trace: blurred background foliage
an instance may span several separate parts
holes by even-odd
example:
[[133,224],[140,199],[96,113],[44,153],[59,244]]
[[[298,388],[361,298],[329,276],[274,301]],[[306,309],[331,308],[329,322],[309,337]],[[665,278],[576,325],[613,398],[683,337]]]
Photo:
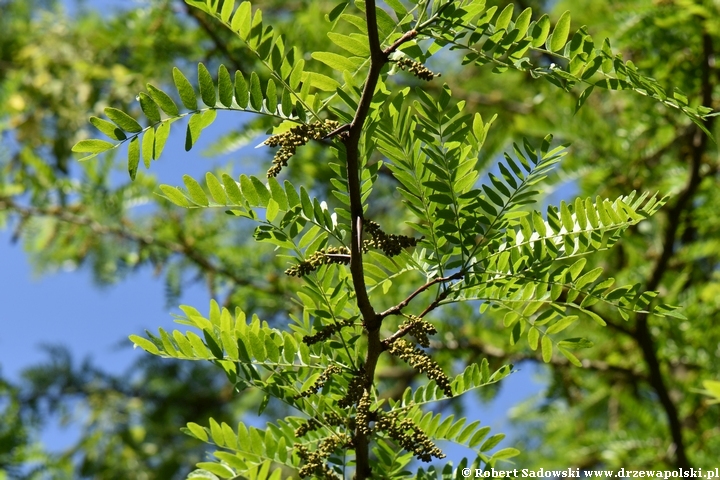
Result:
[[[571,153],[545,187],[547,195],[569,199],[576,194],[614,198],[633,190],[667,193],[673,198],[658,215],[628,231],[618,246],[588,260],[606,268],[621,283],[640,283],[644,289],[661,291],[665,302],[684,305],[686,320],[638,315],[625,321],[612,311],[598,311],[609,324],[605,329],[584,321],[573,326],[596,345],[583,353],[581,370],[558,358],[543,368],[544,393],[509,412],[517,426],[521,468],[627,468],[716,467],[720,452],[720,407],[699,389],[720,377],[720,206],[718,145],[679,113],[634,94],[597,92],[574,114],[578,92],[566,93],[520,73],[495,76],[488,70],[462,67],[454,52],[444,52],[429,65],[444,76],[425,87],[439,89],[444,81],[485,119],[499,113],[478,164],[486,167],[521,136],[538,139],[551,132],[558,140],[572,142]],[[145,265],[164,278],[168,304],[180,297],[186,277],[204,284],[212,296],[227,306],[240,306],[278,324],[298,309],[290,299],[296,281],[282,275],[287,262],[250,240],[245,223],[229,224],[224,212],[213,216],[177,209],[155,199],[156,177],[145,173],[130,183],[121,160],[110,156],[80,164],[71,157],[70,146],[94,133],[85,119],[109,106],[138,112],[135,96],[148,83],[170,85],[173,65],[191,77],[197,63],[263,73],[231,33],[179,0],[142,0],[120,11],[96,12],[91,1],[77,3],[70,18],[62,2],[47,0],[0,0],[0,228],[10,229],[39,272],[50,272],[68,264],[91,270],[99,285],[123,281]],[[182,478],[203,455],[202,447],[177,431],[185,422],[210,417],[229,422],[255,410],[258,398],[245,393],[237,397],[212,368],[146,357],[125,375],[113,376],[86,362],[76,366],[69,351],[57,346],[47,350],[47,363],[27,369],[17,385],[0,378],[0,478]],[[533,19],[547,11],[555,21],[566,8],[572,11],[574,29],[584,24],[597,42],[609,36],[615,49],[666,88],[680,87],[694,104],[719,108],[720,3],[712,0],[577,0],[569,1],[515,1],[516,12],[533,6]],[[542,362],[526,344],[510,346],[508,332],[491,309],[479,315],[477,305],[459,305],[433,314],[439,333],[431,346],[448,368],[488,357],[494,368],[506,363]],[[267,19],[305,53],[329,47],[314,27],[337,1],[257,0]],[[222,172],[262,174],[270,162],[265,149],[240,163],[236,151],[273,127],[265,118],[241,120],[205,153],[230,159]],[[322,144],[300,149],[286,175],[322,193],[331,175]],[[39,433],[52,415],[81,425],[81,438],[64,452],[48,452],[38,443]],[[413,372],[388,362],[380,375],[400,391],[415,379]],[[405,213],[388,201],[372,217],[400,229]],[[374,192],[397,200],[393,178],[386,173]],[[400,73],[392,78],[399,84],[416,85],[416,78]],[[404,299],[411,282],[391,294]],[[706,127],[718,138],[718,125],[710,119]],[[467,403],[451,405],[457,410],[471,407]]]

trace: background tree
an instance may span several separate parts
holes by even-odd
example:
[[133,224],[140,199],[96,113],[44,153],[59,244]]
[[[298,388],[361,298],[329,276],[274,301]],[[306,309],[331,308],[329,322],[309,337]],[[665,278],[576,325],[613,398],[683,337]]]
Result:
[[[677,465],[708,465],[717,451],[712,429],[717,428],[717,410],[706,410],[701,396],[693,392],[711,374],[718,343],[713,334],[713,272],[712,181],[716,172],[712,160],[715,147],[686,120],[629,95],[591,95],[586,106],[568,123],[574,105],[566,95],[523,77],[494,76],[477,69],[478,78],[453,77],[452,61],[439,68],[455,92],[482,92],[468,97],[490,119],[489,112],[505,109],[521,115],[501,115],[485,148],[488,159],[505,146],[504,135],[562,132],[574,142],[573,158],[559,181],[580,177],[573,185],[584,194],[600,193],[610,199],[633,188],[681,193],[671,203],[667,221],[647,226],[606,257],[596,257],[597,264],[626,268],[617,281],[662,287],[664,295],[678,295],[678,302],[701,309],[686,322],[636,318],[627,323],[608,312],[600,312],[613,330],[586,333],[598,346],[585,356],[588,370],[575,371],[562,361],[553,362],[549,381],[551,401],[534,422],[538,429],[527,436],[529,443],[544,439],[534,465],[547,467],[554,457],[557,466],[566,466],[570,450],[578,466]],[[235,305],[243,298],[258,299],[258,304],[242,307],[273,309],[271,299],[288,288],[283,279],[266,274],[256,277],[267,296],[232,294],[238,283],[230,274],[238,269],[235,242],[223,257],[224,235],[236,242],[235,233],[200,223],[198,216],[189,215],[172,224],[124,216],[126,202],[145,197],[155,188],[148,178],[120,187],[103,185],[103,170],[84,164],[99,184],[77,201],[65,192],[77,185],[63,180],[68,158],[54,152],[58,168],[54,172],[41,167],[35,149],[14,152],[4,171],[3,206],[27,220],[17,229],[34,246],[39,261],[50,266],[69,259],[92,262],[100,280],[111,280],[141,262],[152,262],[167,272],[170,287],[182,268],[201,272],[210,286]],[[593,2],[584,10],[591,18],[587,22],[595,39],[612,30],[611,38],[629,43],[628,50],[614,42],[662,85],[681,87],[698,104],[711,105],[717,74],[712,63],[713,4],[698,4],[693,10],[667,3],[657,7],[639,1],[620,11]],[[474,325],[463,324],[462,337],[475,339],[466,343],[445,334],[432,347],[455,357],[461,352],[494,356],[500,364],[521,359],[538,360],[533,352],[519,345],[499,350],[507,333],[488,311],[486,319]],[[36,122],[55,152],[57,137],[77,130],[85,112],[94,110],[72,101],[56,109],[52,95],[34,109],[22,108],[39,94],[28,87],[17,87],[24,73],[18,68],[13,81],[6,81],[11,119],[18,123],[28,111],[41,112],[48,106],[75,120],[75,128],[52,129],[55,122]],[[292,178],[327,178],[332,173],[319,171],[326,162],[305,161],[291,167]],[[204,45],[215,45],[216,52],[231,51],[232,36],[201,26],[212,36]],[[438,323],[457,335],[458,326],[451,321],[469,313],[461,307]],[[303,36],[292,40],[311,52],[325,39]],[[170,72],[171,59],[164,70],[151,61],[152,74],[138,75],[137,83]],[[139,84],[118,95],[112,106],[120,106],[143,87]],[[285,3],[283,8],[308,14],[292,21],[301,22],[319,12]],[[160,3],[157,18],[167,24],[169,3]],[[251,69],[254,63],[236,64],[219,52],[221,62]],[[140,35],[108,35],[113,40],[148,38]],[[38,75],[47,67],[53,78],[65,78],[40,61]],[[179,40],[188,39],[189,25],[183,22]],[[18,36],[41,29],[15,27]],[[569,408],[576,424],[552,420],[567,417]],[[157,212],[155,219],[179,212],[170,209]],[[259,257],[258,272],[268,263],[269,256]],[[617,25],[632,26],[625,35],[618,34]],[[45,241],[38,241],[39,224],[46,230]],[[152,59],[158,49],[149,49],[143,60]],[[44,137],[36,131],[25,138],[39,140]],[[270,266],[266,272],[282,270],[282,263]],[[656,421],[658,413],[668,419],[666,425]],[[2,52],[19,52],[21,48],[2,48]],[[75,138],[65,140],[65,154]],[[15,22],[23,15],[2,16]],[[63,56],[49,55],[50,65]],[[50,195],[52,184],[64,186]],[[192,245],[184,245],[183,238],[194,238]],[[21,13],[24,6],[7,3]],[[598,19],[608,19],[608,25],[598,25]],[[109,463],[112,455],[95,461]],[[160,42],[165,50],[174,42]],[[675,173],[690,171],[686,179]],[[50,46],[61,45],[64,35]],[[25,40],[8,37],[19,45]],[[317,148],[307,158],[324,151]],[[157,85],[171,80],[157,78]],[[185,9],[174,6],[179,16]],[[40,39],[27,39],[27,46]],[[149,24],[139,23],[139,32]],[[386,189],[395,187],[388,179]],[[115,202],[98,202],[103,197]],[[24,197],[17,192],[33,192]]]

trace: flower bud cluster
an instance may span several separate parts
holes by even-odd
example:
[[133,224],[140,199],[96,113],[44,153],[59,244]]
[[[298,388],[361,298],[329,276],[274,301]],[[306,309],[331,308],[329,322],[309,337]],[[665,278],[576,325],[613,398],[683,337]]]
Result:
[[[315,418],[311,418],[306,421],[296,428],[295,433],[295,437],[301,437],[308,433],[308,432],[316,430],[321,427],[321,423]],[[327,425],[337,426],[344,425],[344,420],[335,412],[330,411],[326,413],[325,412],[323,420]]]
[[418,317],[410,315],[407,321],[400,326],[400,330],[406,331],[416,339],[418,344],[424,347],[430,347],[430,341],[427,335],[433,335],[438,332],[433,325],[426,321]]
[[441,74],[432,72],[421,63],[407,58],[402,58],[396,61],[396,63],[401,70],[407,70],[415,76],[423,80],[428,81],[441,76]]
[[315,418],[311,418],[306,421],[296,428],[295,432],[295,436],[299,438],[303,436],[309,432],[318,429],[321,425]]
[[303,342],[308,346],[325,340],[329,338],[334,334],[338,332],[343,328],[354,324],[354,319],[345,319],[336,323],[324,326],[317,331],[314,335],[308,336],[307,335],[303,337]]
[[364,383],[365,385],[365,374],[361,370],[360,372],[356,372],[350,381],[348,386],[346,395],[338,401],[338,405],[342,408],[347,408],[359,402],[365,392]]
[[363,249],[366,253],[370,248],[375,248],[383,251],[386,255],[391,257],[397,255],[402,252],[403,248],[415,247],[423,238],[419,239],[402,235],[388,234],[384,232],[376,222],[368,220],[363,225],[364,229],[372,238],[363,242]]
[[322,373],[318,378],[309,388],[309,389],[295,396],[294,398],[297,399],[304,397],[308,397],[320,390],[330,378],[334,374],[340,374],[342,371],[340,367],[336,365],[329,365]]
[[389,353],[398,357],[420,372],[426,374],[428,378],[435,380],[438,386],[442,389],[446,396],[451,397],[453,396],[449,378],[447,376],[436,362],[425,352],[415,347],[403,339],[395,339],[388,347]]
[[425,462],[431,461],[432,457],[440,458],[444,458],[445,454],[431,441],[427,434],[420,429],[411,419],[406,418],[399,420],[397,412],[388,412],[380,417],[375,424],[375,428],[385,432],[399,444],[402,448],[415,454],[417,458]]
[[370,432],[369,424],[370,418],[370,407],[372,403],[368,390],[364,390],[362,395],[358,403],[356,418],[356,424],[357,430],[364,434],[369,434]]
[[302,277],[313,271],[317,270],[322,265],[331,263],[346,264],[350,263],[350,250],[345,247],[327,247],[329,248],[319,250],[315,252],[306,260],[292,267],[288,268],[285,272],[286,275],[293,276]]
[[323,122],[317,121],[311,124],[302,124],[292,128],[285,132],[270,137],[262,143],[271,147],[281,147],[276,153],[273,160],[273,165],[267,172],[267,177],[275,177],[279,174],[283,167],[287,166],[289,158],[295,154],[298,147],[304,145],[311,139],[320,140],[339,126],[338,121],[326,120]]
[[352,440],[347,434],[335,434],[323,440],[315,452],[311,452],[303,445],[295,443],[294,448],[300,458],[307,463],[300,468],[298,473],[302,477],[306,477],[311,475],[315,478],[327,480],[334,480],[340,478],[323,461],[338,449],[346,447],[350,445]]

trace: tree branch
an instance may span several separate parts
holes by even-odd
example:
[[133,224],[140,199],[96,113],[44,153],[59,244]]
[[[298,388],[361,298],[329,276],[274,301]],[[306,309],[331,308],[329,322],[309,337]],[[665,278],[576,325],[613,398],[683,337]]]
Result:
[[433,279],[420,287],[411,294],[404,300],[399,303],[395,306],[388,309],[378,314],[381,319],[391,315],[395,315],[400,314],[402,309],[406,307],[415,297],[428,289],[435,284],[450,281],[456,279],[462,278],[463,274],[462,272],[458,272],[448,277],[441,277]]
[[[364,387],[367,392],[371,391],[378,359],[382,351],[379,333],[381,321],[370,302],[365,283],[362,256],[363,205],[361,196],[359,146],[365,121],[368,114],[381,69],[385,60],[379,40],[374,0],[367,0],[366,5],[366,16],[370,53],[370,67],[356,113],[343,138],[346,150],[347,173],[351,220],[351,254],[350,269],[358,306],[363,318],[363,325],[368,334],[368,349],[365,362],[364,377]],[[371,464],[369,454],[369,437],[367,425],[357,425],[353,440],[356,456],[356,480],[363,480],[371,476]]]
[[[368,334],[368,349],[365,362],[364,379],[364,387],[369,393],[372,388],[378,359],[383,350],[379,332],[383,317],[376,313],[370,301],[365,283],[362,259],[362,232],[364,219],[360,180],[360,157],[359,147],[364,127],[382,68],[388,60],[388,55],[398,48],[402,43],[416,36],[417,32],[408,32],[391,46],[383,51],[378,34],[375,0],[367,0],[365,7],[370,55],[370,66],[355,116],[347,129],[340,130],[345,134],[340,137],[345,145],[351,220],[351,254],[350,269],[358,306],[363,318],[363,325]],[[367,424],[356,427],[353,442],[356,454],[356,480],[363,480],[371,476],[371,464],[369,456],[369,437],[367,433]]]
[[[657,260],[646,286],[646,290],[656,290],[668,268],[669,262],[674,253],[674,249],[683,214],[691,205],[691,200],[697,192],[702,181],[701,167],[708,140],[707,136],[701,129],[697,128],[691,140],[690,174],[686,185],[674,205],[667,214],[667,223],[663,238],[661,255]],[[687,455],[683,435],[683,429],[678,410],[670,396],[662,371],[655,344],[648,322],[648,314],[642,313],[637,315],[634,336],[642,351],[645,362],[649,371],[649,382],[656,393],[665,412],[672,438],[676,466],[682,468],[692,468]],[[703,63],[701,67],[701,100],[703,105],[712,105],[712,92],[713,86],[710,79],[711,65],[713,54],[712,38],[706,31],[703,35]],[[715,116],[709,119],[707,127],[711,131]]]
[[17,203],[10,197],[0,197],[0,210],[7,210],[16,212],[21,218],[42,217],[52,217],[62,222],[89,228],[94,233],[100,235],[107,235],[138,243],[147,246],[155,246],[171,252],[183,255],[189,259],[204,272],[225,277],[237,285],[250,285],[249,281],[238,273],[223,266],[217,265],[186,242],[179,243],[158,239],[152,236],[134,232],[127,228],[102,224],[90,218],[73,213],[71,207],[44,207],[24,206]]
[[[330,134],[339,136],[345,147],[348,189],[350,202],[351,246],[350,270],[358,308],[362,316],[363,326],[368,336],[368,346],[364,369],[364,388],[369,393],[372,388],[378,359],[383,350],[383,344],[380,339],[380,327],[384,317],[380,314],[376,313],[370,301],[365,282],[362,258],[362,233],[364,220],[360,178],[360,143],[382,67],[388,62],[388,56],[404,43],[418,35],[417,29],[407,32],[389,47],[383,50],[378,33],[375,0],[366,0],[365,9],[370,55],[370,66],[354,118],[347,127],[343,126]],[[369,438],[367,425],[359,425],[354,432],[353,445],[356,455],[356,468],[355,479],[362,480],[371,477],[372,473],[369,451]],[[444,296],[442,294],[422,315],[437,307]],[[435,17],[423,23],[423,27],[429,25]]]

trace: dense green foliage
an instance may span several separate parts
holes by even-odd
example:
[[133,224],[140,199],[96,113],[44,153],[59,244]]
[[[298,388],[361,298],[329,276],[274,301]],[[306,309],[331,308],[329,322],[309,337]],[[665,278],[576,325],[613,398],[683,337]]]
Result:
[[[158,55],[153,74],[166,62],[168,76],[156,80],[131,65],[134,83],[154,82],[138,97],[140,109],[100,96],[101,89],[87,79],[93,111],[112,104],[90,122],[112,141],[82,139],[74,149],[94,155],[127,143],[128,170],[135,182],[108,189],[109,160],[86,161],[83,188],[66,176],[68,148],[53,150],[58,168],[46,168],[30,143],[3,169],[1,203],[10,214],[19,215],[18,232],[37,248],[39,263],[92,260],[99,280],[113,281],[119,269],[150,262],[167,271],[169,291],[182,269],[198,269],[228,308],[213,303],[207,316],[188,306],[178,322],[196,329],[131,338],[150,353],[178,359],[204,360],[219,368],[250,404],[258,402],[272,420],[264,430],[236,423],[226,407],[177,414],[189,420],[187,434],[218,447],[213,460],[199,464],[206,476],[331,475],[357,469],[357,475],[403,476],[411,460],[442,456],[433,441],[447,440],[471,447],[477,465],[494,465],[520,453],[512,447],[495,448],[504,436],[463,418],[462,404],[455,402],[456,415],[424,413],[426,405],[472,392],[501,379],[519,359],[543,360],[551,366],[549,404],[521,409],[516,420],[530,426],[521,462],[530,467],[710,466],[717,453],[717,413],[698,391],[715,389],[713,359],[717,358],[715,253],[712,184],[718,170],[708,135],[715,123],[703,120],[713,102],[712,7],[698,7],[693,14],[705,21],[699,30],[671,6],[623,11],[637,23],[622,34],[635,49],[656,44],[665,27],[677,34],[676,43],[699,36],[687,51],[656,54],[649,48],[632,55],[639,68],[588,35],[594,27],[571,30],[570,14],[547,17],[473,2],[391,2],[376,11],[361,2],[327,7],[326,31],[317,28],[320,10],[297,15],[296,22],[313,22],[314,34],[299,38],[278,19],[265,20],[249,3],[189,1],[193,6],[229,27],[226,38],[209,27],[214,45],[230,57],[199,62],[196,85],[170,63],[184,54],[181,31],[168,27],[161,6],[147,17],[168,28],[166,57]],[[126,206],[154,190],[152,178],[137,173],[141,160],[148,166],[160,156],[174,121],[187,116],[185,147],[189,151],[219,110],[249,111],[260,115],[225,145],[272,127],[266,146],[279,147],[266,179],[217,171],[197,180],[185,175],[183,187],[159,186],[166,199],[149,218],[127,218]],[[149,400],[138,406],[142,435],[116,432],[118,451],[108,448],[103,459],[87,454],[80,473],[105,478],[126,470],[165,479],[179,470],[176,452],[196,450],[183,439],[158,456],[141,446],[147,433],[156,446],[173,443],[172,426],[155,416],[153,399],[180,407],[198,393],[190,387],[177,397],[171,384],[186,385],[187,377],[147,372],[168,382],[153,392],[132,393],[110,382],[87,395],[111,395],[93,407],[102,413],[115,397],[121,406],[135,395]],[[5,79],[11,121],[18,132],[35,127],[37,142],[73,143],[65,127],[46,133],[43,124],[19,115],[39,94],[21,83],[21,70]],[[574,141],[565,169],[584,195],[537,212],[541,192],[562,179],[550,172],[567,152],[541,130],[547,127]],[[27,428],[19,423],[7,469],[26,460]],[[40,395],[58,379],[47,367],[31,377]],[[237,241],[237,234],[248,236],[248,221],[258,223],[253,238],[271,247],[265,250]],[[637,95],[590,96],[594,88],[634,91],[650,98],[633,103]],[[494,159],[507,134],[523,133],[498,165]],[[7,386],[13,400],[3,417],[28,404],[15,389]],[[501,108],[497,123],[490,112],[475,113],[472,106],[489,102]],[[655,300],[657,289],[669,303],[687,305],[683,315]],[[424,65],[435,54],[443,68],[440,79]],[[73,471],[68,460],[47,460],[46,468]],[[498,78],[506,92],[495,100],[486,95]],[[240,45],[250,55],[234,61],[227,45]],[[684,56],[704,59],[683,75]],[[501,76],[488,77],[477,67],[490,63]],[[91,427],[79,449],[95,449]],[[76,372],[71,379],[89,385],[88,372]],[[286,268],[298,281],[271,274]],[[667,202],[665,217],[649,219]],[[552,90],[531,81],[547,79]],[[669,196],[631,193],[661,191]],[[395,204],[385,200],[396,189]]]

